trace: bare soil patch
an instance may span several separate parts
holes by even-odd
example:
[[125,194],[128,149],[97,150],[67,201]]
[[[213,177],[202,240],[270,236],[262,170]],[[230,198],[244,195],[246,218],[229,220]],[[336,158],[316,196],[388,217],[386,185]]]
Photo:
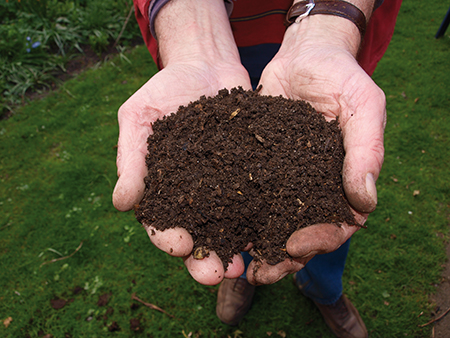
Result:
[[[437,286],[438,290],[436,294],[431,297],[436,304],[436,309],[432,315],[431,320],[435,320],[433,329],[432,334],[432,338],[446,338],[450,336],[450,315],[449,311],[450,307],[450,263],[447,259],[442,276],[441,283]],[[450,257],[450,242],[448,242],[446,248],[447,257]]]

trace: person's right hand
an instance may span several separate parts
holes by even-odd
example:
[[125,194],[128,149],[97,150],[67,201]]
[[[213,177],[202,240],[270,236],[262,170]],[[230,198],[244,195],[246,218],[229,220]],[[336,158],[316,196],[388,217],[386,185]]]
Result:
[[[118,180],[113,193],[113,204],[119,211],[126,211],[131,209],[140,202],[143,196],[145,187],[144,180],[147,174],[145,159],[147,152],[147,138],[152,132],[152,123],[166,115],[177,111],[179,105],[186,105],[202,96],[215,96],[220,89],[241,86],[245,89],[251,89],[250,79],[247,72],[240,63],[236,47],[232,46],[229,50],[225,50],[224,45],[211,46],[203,39],[201,48],[206,49],[194,54],[183,55],[186,51],[197,50],[193,47],[186,49],[176,55],[170,53],[177,48],[161,48],[161,53],[165,62],[165,68],[155,75],[121,106],[118,116],[120,129],[117,156]],[[146,228],[152,243],[160,249],[174,256],[183,257],[185,264],[193,278],[202,284],[211,285],[218,284],[225,277],[234,279],[243,273],[244,267],[241,255],[236,255],[225,273],[221,259],[212,251],[209,257],[196,261],[191,254],[193,247],[193,239],[186,230],[182,228],[169,229],[161,232],[154,229],[151,224],[146,224]],[[204,10],[207,6],[216,4],[223,7],[223,1],[206,3],[200,10]],[[220,20],[215,18],[214,26],[220,28]],[[174,2],[174,5],[187,5],[187,2]],[[229,24],[224,9],[222,17]],[[175,9],[168,12],[168,15],[176,15]],[[177,41],[176,47],[184,42]],[[232,37],[230,31],[227,35]],[[219,50],[216,54],[215,47]],[[180,39],[179,33],[176,38]]]

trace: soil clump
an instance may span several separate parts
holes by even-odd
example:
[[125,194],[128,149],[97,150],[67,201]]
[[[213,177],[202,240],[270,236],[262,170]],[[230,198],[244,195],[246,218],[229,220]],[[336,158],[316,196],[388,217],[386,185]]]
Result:
[[146,190],[143,199],[135,209],[137,221],[145,225],[151,225],[160,230],[176,227],[185,228],[192,235],[194,242],[194,256],[200,259],[215,251],[226,267],[234,254],[239,253],[249,242],[253,243],[252,255],[257,259],[264,259],[270,264],[276,264],[287,258],[286,243],[291,234],[302,227],[318,223],[357,224],[343,191],[341,174],[344,156],[343,142],[337,119],[327,123],[324,117],[305,102],[276,97],[259,95],[257,91],[245,91],[241,88],[234,88],[230,91],[223,89],[214,97],[202,97],[186,106],[181,106],[175,113],[153,123],[153,134],[148,139]]

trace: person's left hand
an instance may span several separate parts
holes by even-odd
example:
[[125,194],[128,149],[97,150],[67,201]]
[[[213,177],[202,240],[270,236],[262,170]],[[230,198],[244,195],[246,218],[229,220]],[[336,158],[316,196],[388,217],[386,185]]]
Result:
[[[375,184],[382,166],[384,153],[383,138],[385,122],[385,97],[383,92],[371,79],[358,64],[352,52],[333,41],[326,41],[334,38],[332,34],[324,35],[310,43],[300,44],[300,48],[290,48],[297,44],[296,27],[287,32],[281,49],[265,69],[261,77],[262,95],[284,96],[291,99],[308,101],[318,112],[322,112],[329,121],[338,117],[344,140],[345,158],[343,168],[343,184],[346,195],[353,209],[356,221],[361,225],[366,221],[368,214],[376,208],[377,196]],[[264,262],[252,262],[247,271],[247,280],[253,284],[268,284],[276,282],[288,274],[301,270],[314,255],[332,252],[337,249],[353,235],[361,227],[347,224],[340,226],[333,224],[316,224],[296,231],[289,239],[286,246],[287,251],[292,258],[275,265],[270,265]]]

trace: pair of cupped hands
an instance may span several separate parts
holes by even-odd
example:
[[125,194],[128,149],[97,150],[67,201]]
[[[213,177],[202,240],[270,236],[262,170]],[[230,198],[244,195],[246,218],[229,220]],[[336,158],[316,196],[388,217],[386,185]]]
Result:
[[[363,225],[369,213],[376,209],[377,195],[375,183],[381,169],[384,154],[383,137],[385,122],[385,98],[383,93],[359,65],[350,51],[330,45],[305,46],[294,53],[283,46],[263,72],[260,81],[262,86],[261,95],[283,96],[288,98],[306,100],[329,120],[339,117],[346,153],[342,172],[344,189],[358,224]],[[186,61],[169,63],[123,104],[118,115],[120,131],[117,157],[118,179],[113,195],[114,206],[121,211],[131,210],[142,199],[145,187],[144,181],[147,171],[145,160],[147,153],[147,138],[152,132],[152,123],[166,115],[177,111],[178,107],[198,99],[201,95],[214,96],[220,89],[240,86],[246,89],[251,89],[248,73],[240,63],[199,59],[193,59]],[[271,284],[290,274],[300,270],[316,255],[334,251],[350,238],[361,227],[352,225],[318,224],[297,230],[289,239],[286,246],[287,252],[291,257],[275,265],[259,262],[258,269],[254,269],[255,260],[248,266],[247,279],[252,284]],[[206,258],[199,260],[192,256],[193,239],[185,229],[177,228],[160,231],[153,228],[151,223],[145,225],[152,244],[172,256],[181,257],[191,276],[201,284],[212,285],[220,283],[223,278],[237,278],[244,272],[244,263],[240,254],[234,256],[226,271],[217,255],[213,252]]]

